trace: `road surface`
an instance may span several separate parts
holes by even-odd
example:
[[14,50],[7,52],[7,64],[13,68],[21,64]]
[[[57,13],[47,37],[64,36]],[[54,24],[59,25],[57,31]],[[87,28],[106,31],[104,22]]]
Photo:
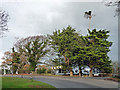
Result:
[[[118,88],[118,83],[116,82],[106,80],[98,79],[91,78],[85,77],[87,78],[83,77],[79,78],[81,77],[61,77],[47,76],[33,76],[34,81],[35,80],[44,82],[54,86],[57,88],[89,88],[89,90],[92,90],[94,88],[102,88],[99,90],[118,90],[113,88]],[[24,78],[30,78],[30,76],[24,76]],[[16,77],[21,77],[19,76],[13,76]],[[110,89],[111,88],[113,89]]]

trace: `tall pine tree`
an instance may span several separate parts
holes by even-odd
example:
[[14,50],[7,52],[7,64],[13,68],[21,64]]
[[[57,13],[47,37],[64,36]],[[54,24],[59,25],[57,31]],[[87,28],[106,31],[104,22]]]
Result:
[[51,44],[52,46],[56,51],[57,52],[64,56],[64,59],[66,63],[69,68],[70,74],[70,76],[73,76],[72,67],[74,63],[75,58],[74,60],[73,55],[74,57],[73,51],[76,51],[74,50],[78,45],[79,47],[80,42],[79,44],[80,40],[79,42],[80,39],[78,38],[80,37],[78,33],[76,33],[76,30],[70,26],[69,26],[65,29],[64,27],[63,29],[60,33],[60,30],[53,32],[53,35],[51,35]]
[[110,42],[107,40],[109,36],[108,33],[110,32],[106,30],[102,30],[96,31],[96,29],[95,29],[91,31],[89,29],[88,31],[89,33],[90,34],[84,37],[84,41],[86,42],[86,45],[84,49],[84,52],[86,59],[84,63],[90,67],[90,77],[92,77],[92,71],[93,67],[97,67],[103,69],[104,69],[109,66],[110,66],[111,60],[109,60],[109,58],[107,54],[110,50],[109,48],[112,44],[112,42]]

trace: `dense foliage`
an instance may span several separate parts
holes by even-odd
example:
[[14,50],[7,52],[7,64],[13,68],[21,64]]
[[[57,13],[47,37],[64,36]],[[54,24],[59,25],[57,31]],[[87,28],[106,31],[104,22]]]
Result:
[[[42,36],[32,36],[18,40],[15,44],[10,55],[10,53],[5,54],[4,59],[7,62],[4,62],[4,66],[9,64],[10,68],[12,64],[12,69],[13,73],[17,72],[18,71],[20,73],[30,73],[30,71],[33,71],[39,73],[39,74],[47,72],[46,71],[46,69],[42,68],[41,68],[37,69],[37,66],[37,65],[42,63],[41,60],[43,57],[47,55],[50,50],[53,52],[51,53],[56,53],[57,56],[54,56],[54,58],[49,60],[51,61],[53,66],[59,66],[61,65],[64,72],[67,70],[70,72],[70,76],[73,76],[73,73],[72,68],[78,66],[79,68],[79,76],[82,76],[81,67],[86,66],[88,66],[90,69],[90,77],[92,77],[92,71],[94,68],[98,68],[101,72],[106,73],[111,73],[112,71],[111,61],[107,55],[110,50],[109,48],[112,46],[112,42],[109,42],[108,39],[109,35],[109,31],[105,30],[99,30],[93,29],[91,32],[88,28],[88,35],[84,36],[83,36],[77,32],[76,31],[75,29],[70,26],[66,27],[68,28],[63,28],[62,30],[58,30],[54,31],[52,35],[48,35],[48,37]],[[44,65],[46,63],[45,59],[44,61]],[[48,72],[50,73],[51,71],[49,70]],[[46,64],[49,65],[49,63]]]

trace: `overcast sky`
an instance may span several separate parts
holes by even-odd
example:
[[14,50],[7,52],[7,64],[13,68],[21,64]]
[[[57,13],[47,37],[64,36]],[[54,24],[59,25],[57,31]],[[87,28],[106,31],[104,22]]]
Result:
[[[1,8],[9,13],[10,17],[8,25],[9,29],[10,29],[9,32],[5,33],[5,35],[3,35],[7,37],[0,38],[0,58],[1,58],[4,52],[10,50],[11,47],[12,49],[13,43],[17,40],[14,38],[18,37],[20,38],[29,36],[38,35],[43,35],[52,34],[52,32],[56,29],[60,29],[65,28],[69,25],[71,25],[73,27],[83,35],[87,35],[88,24],[88,20],[87,19],[82,16],[84,16],[84,12],[87,11],[91,10],[96,16],[92,18],[91,26],[91,30],[95,28],[98,30],[101,29],[105,29],[110,30],[110,34],[109,41],[112,41],[113,43],[112,48],[111,46],[111,51],[109,52],[109,56],[113,61],[117,61],[118,59],[118,18],[113,16],[115,15],[115,8],[117,7],[106,7],[103,2],[92,2],[82,2],[75,1],[77,2],[73,2],[67,1],[69,2],[64,2],[61,0],[46,0],[44,1],[40,0],[40,2],[33,1],[13,2],[2,2],[1,7]],[[96,0],[99,1],[101,0]]]

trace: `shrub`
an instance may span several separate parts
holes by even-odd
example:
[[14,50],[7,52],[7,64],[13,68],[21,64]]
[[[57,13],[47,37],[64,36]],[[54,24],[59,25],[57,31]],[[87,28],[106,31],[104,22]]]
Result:
[[44,68],[39,68],[37,71],[38,74],[45,73],[46,71],[46,69]]
[[49,69],[48,68],[47,73],[51,73],[51,69]]

